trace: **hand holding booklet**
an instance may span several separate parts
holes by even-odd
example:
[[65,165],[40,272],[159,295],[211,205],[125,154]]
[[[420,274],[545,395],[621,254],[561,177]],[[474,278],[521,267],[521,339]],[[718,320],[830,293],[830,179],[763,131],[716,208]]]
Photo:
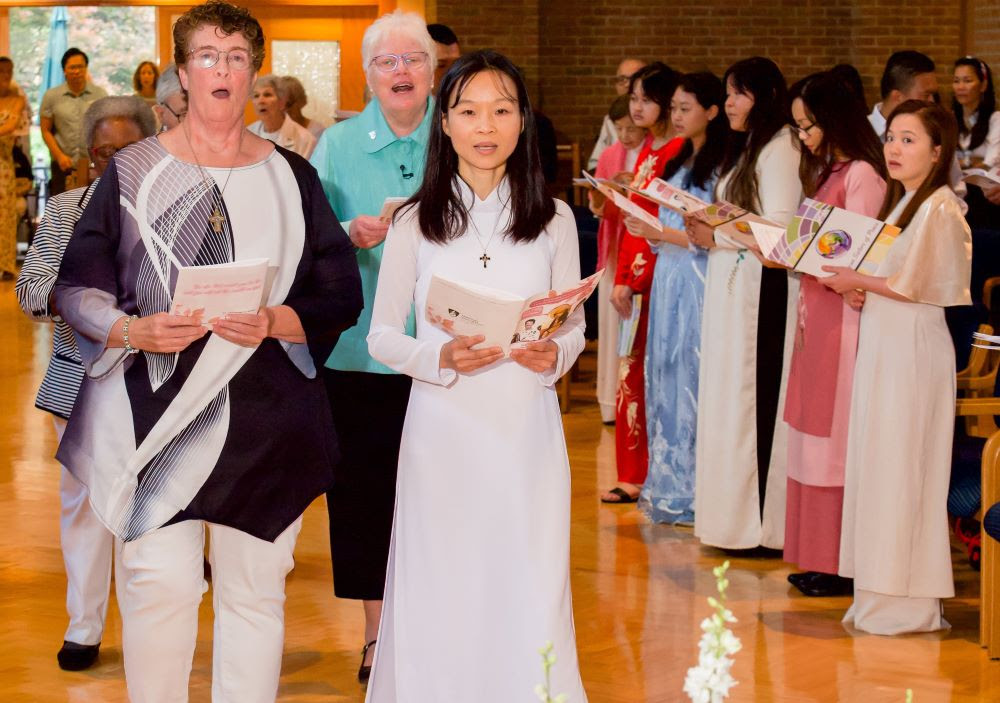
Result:
[[501,347],[506,355],[511,347],[545,339],[555,333],[569,317],[595,290],[603,273],[603,269],[568,289],[540,293],[527,299],[496,289],[472,283],[456,281],[434,274],[428,291],[425,314],[427,321],[454,336],[470,336],[483,335],[487,339],[475,348]]
[[215,320],[229,313],[256,313],[266,300],[270,285],[277,268],[268,266],[268,259],[260,258],[222,264],[201,266],[185,266],[179,267],[169,314],[191,316],[200,315],[203,325],[211,329]]
[[[649,226],[656,232],[662,233],[664,228],[658,218],[645,209],[638,203],[628,198],[624,193],[625,189],[615,183],[613,188],[608,181],[599,181],[585,171],[582,171],[584,176],[591,186],[613,201],[615,205],[627,215],[635,217]],[[633,189],[626,190],[636,193],[650,201],[656,203],[649,196]]]

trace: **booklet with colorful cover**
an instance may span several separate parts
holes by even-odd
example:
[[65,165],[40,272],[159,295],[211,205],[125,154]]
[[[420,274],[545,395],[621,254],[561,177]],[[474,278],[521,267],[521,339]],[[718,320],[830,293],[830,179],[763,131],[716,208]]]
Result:
[[602,269],[568,289],[541,293],[526,299],[504,291],[472,283],[456,281],[434,274],[428,291],[425,314],[429,322],[454,336],[469,336],[482,335],[487,338],[475,348],[500,346],[506,355],[512,347],[547,338],[558,330],[570,316],[595,290],[603,273]]
[[632,296],[632,305],[631,312],[628,318],[621,318],[619,321],[619,330],[617,350],[618,357],[626,357],[631,355],[639,323],[643,302],[643,298],[642,294],[637,294]]
[[873,276],[901,229],[882,221],[842,209],[807,197],[786,229],[754,223],[750,225],[758,249],[765,258],[799,272],[819,277],[833,275],[822,270],[822,266],[845,266]]
[[228,313],[257,312],[263,303],[277,267],[269,267],[266,257],[222,264],[199,266],[185,266],[179,267],[170,310],[170,314],[192,316],[200,313],[203,325],[211,329],[214,320]]
[[755,239],[751,230],[750,225],[754,223],[776,227],[776,223],[761,217],[741,207],[725,201],[719,201],[703,208],[690,213],[695,218],[704,222],[715,230],[717,234],[729,240],[730,244],[738,248],[757,248]]
[[[583,174],[591,186],[612,200],[625,214],[635,217],[648,225],[657,233],[662,233],[664,228],[657,216],[652,214],[638,203],[628,198],[623,192],[612,187],[606,183],[599,181],[584,170]],[[633,192],[637,192],[651,202],[656,202],[640,192],[628,189]]]

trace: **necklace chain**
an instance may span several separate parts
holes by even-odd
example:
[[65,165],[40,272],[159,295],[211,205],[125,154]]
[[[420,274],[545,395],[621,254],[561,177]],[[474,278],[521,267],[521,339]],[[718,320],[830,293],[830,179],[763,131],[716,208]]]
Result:
[[[205,168],[201,165],[188,133],[187,122],[183,122],[182,128],[185,138],[199,171],[200,176],[207,190],[211,192],[212,186]],[[221,234],[226,218],[221,209],[220,202],[215,202],[212,213],[207,219],[213,230],[217,234]],[[219,201],[224,202],[224,194],[235,166],[235,162],[229,169],[226,179],[220,191]],[[245,130],[241,129],[237,152],[238,159]]]
[[469,222],[474,229],[474,234],[482,251],[482,256],[478,258],[483,264],[483,268],[486,269],[488,262],[492,260],[487,251],[499,229],[500,223],[505,207],[501,207],[500,211],[489,238],[484,246],[481,233],[473,218],[472,210],[475,205],[475,196],[473,196],[473,208],[469,208],[467,211]]

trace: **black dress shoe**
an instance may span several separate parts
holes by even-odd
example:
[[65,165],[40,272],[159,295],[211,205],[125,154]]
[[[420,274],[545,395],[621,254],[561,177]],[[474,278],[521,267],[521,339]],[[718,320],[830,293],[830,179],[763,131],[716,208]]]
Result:
[[369,680],[372,667],[364,664],[369,649],[375,645],[377,640],[372,640],[365,645],[362,651],[361,664],[357,674],[359,682],[365,683]]
[[90,645],[84,645],[68,641],[64,641],[63,645],[57,655],[57,659],[60,669],[68,671],[77,671],[84,670],[92,666],[98,658],[100,644]]
[[834,597],[850,595],[853,593],[853,579],[845,578],[835,574],[820,574],[804,585],[800,589],[806,596],[815,597]]
[[792,573],[787,576],[788,582],[797,588],[801,588],[803,584],[807,583],[820,573],[813,571],[805,571],[807,572],[796,573]]

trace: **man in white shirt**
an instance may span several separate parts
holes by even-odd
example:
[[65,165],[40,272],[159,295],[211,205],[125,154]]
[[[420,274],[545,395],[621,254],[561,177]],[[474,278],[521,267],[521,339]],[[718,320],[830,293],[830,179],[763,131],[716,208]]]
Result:
[[926,101],[935,101],[938,91],[938,83],[935,64],[931,58],[920,52],[909,50],[894,52],[888,60],[882,76],[880,86],[882,102],[876,104],[869,116],[869,120],[879,137],[884,140],[888,117],[896,107],[907,100],[914,99]]
[[[615,127],[607,114],[605,114],[599,136],[588,161],[588,170],[593,171],[596,166],[602,152],[617,140]],[[646,62],[640,59],[632,58],[625,58],[619,65],[614,80],[615,89],[618,96],[624,95],[628,92],[629,84],[632,75],[645,66]]]
[[[914,99],[929,102],[937,102],[939,85],[934,61],[923,53],[911,50],[902,50],[894,53],[889,57],[881,79],[880,88],[882,102],[875,105],[868,119],[880,139],[884,141],[888,116],[903,102]],[[964,198],[967,190],[956,154],[951,171],[951,187],[959,196]]]

